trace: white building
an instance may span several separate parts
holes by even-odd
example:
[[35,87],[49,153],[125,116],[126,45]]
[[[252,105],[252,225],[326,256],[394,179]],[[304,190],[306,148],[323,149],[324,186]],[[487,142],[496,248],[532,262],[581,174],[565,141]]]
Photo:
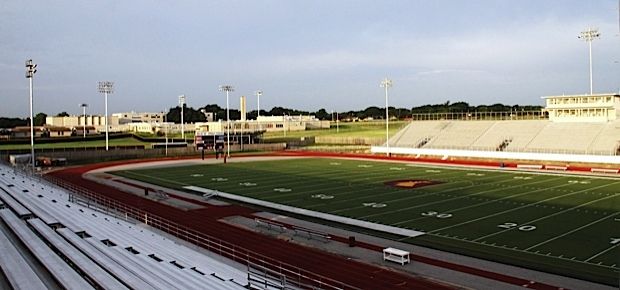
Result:
[[159,123],[163,122],[165,113],[157,112],[156,113],[150,112],[146,112],[138,113],[133,111],[129,112],[115,113],[110,116],[118,118],[119,124],[138,123]]
[[[313,116],[261,116],[256,120],[248,120],[244,121],[238,120],[231,120],[231,125],[230,129],[231,133],[242,132],[257,132],[264,131],[266,132],[301,131],[309,129],[329,129],[330,125],[330,121],[322,121],[317,119]],[[209,132],[227,132],[227,121],[219,120],[221,121],[214,122],[196,123],[196,130],[197,134]]]
[[580,95],[552,96],[543,97],[546,102],[546,106],[545,110],[549,113],[549,120],[553,122],[608,122],[620,119],[620,94],[608,94]]

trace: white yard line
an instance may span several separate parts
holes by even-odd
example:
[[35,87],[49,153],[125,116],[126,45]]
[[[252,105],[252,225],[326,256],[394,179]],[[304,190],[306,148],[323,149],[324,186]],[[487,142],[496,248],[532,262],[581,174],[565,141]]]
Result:
[[165,182],[174,183],[183,186],[187,185],[187,184],[179,182],[172,180],[167,179],[153,176],[149,175],[140,174],[135,172],[129,171],[125,172],[131,175],[145,177],[151,179],[155,179],[160,180]]
[[619,246],[620,244],[615,244],[604,250],[592,256],[586,260],[584,261],[587,262],[588,262],[602,255]]
[[[520,196],[527,195],[541,191],[544,191],[561,187],[565,186],[567,185],[563,184],[557,186],[539,189],[523,193],[515,194],[498,199],[494,199],[480,203],[477,203],[469,206],[448,210],[443,211],[447,212],[451,213],[457,212],[471,208],[493,203],[504,200],[509,200]],[[413,221],[423,219],[428,217],[419,217],[391,224],[392,225],[397,225],[402,224]],[[552,180],[557,180],[556,178]],[[500,189],[505,189],[504,187]],[[486,191],[485,193],[490,191]]]
[[[404,208],[387,212],[383,212],[364,216],[358,218],[365,218],[379,216],[387,214],[393,214],[391,213],[406,211],[412,209],[446,202],[461,199],[467,198],[468,197],[481,195],[485,193],[492,192],[500,190],[507,190],[507,189],[523,187],[534,184],[547,182],[552,181],[557,179],[553,179],[549,180],[539,180],[534,182],[505,187],[499,188],[495,188],[484,191],[477,192],[470,194],[442,200],[423,204]],[[493,183],[490,184],[498,184],[510,181],[514,181],[512,178],[507,180]],[[545,188],[537,190],[535,191],[551,189],[549,188]],[[459,187],[453,190],[461,190]],[[560,186],[567,186],[565,183]],[[523,194],[528,194],[532,192],[528,191],[529,192]]]
[[[462,242],[472,243],[477,245],[484,246],[511,251],[533,255],[549,258],[584,264],[591,266],[599,267],[607,269],[611,269],[613,270],[618,269],[615,267],[596,263],[592,263],[585,261],[577,260],[559,256],[554,256],[546,254],[527,251],[515,248],[507,247],[500,246],[492,244],[485,244],[468,240],[461,239],[448,236],[444,236],[430,233],[427,233],[427,235],[454,240]],[[398,241],[403,241],[411,238],[403,238]],[[620,245],[620,244],[615,244],[612,248]],[[605,250],[608,251],[609,249]]]
[[554,237],[539,243],[525,249],[525,251],[528,251],[539,246],[550,242],[563,237],[571,234],[575,232],[579,231],[592,225],[608,219],[612,217],[616,216],[620,213],[616,213],[614,214],[608,215],[600,219],[598,219],[594,221],[580,227],[574,229],[561,235]]
[[[472,185],[461,187],[452,187],[448,189],[442,191],[436,192],[430,192],[420,195],[411,196],[407,197],[388,200],[378,200],[379,202],[384,203],[391,203],[414,199],[436,195],[443,194],[455,191],[458,191],[474,187],[479,186],[479,184],[472,184]],[[340,212],[364,208],[364,206],[358,206],[356,207],[349,207],[344,209],[332,211],[332,213],[336,213]],[[368,199],[368,197],[366,194],[365,196],[358,198],[352,200]],[[499,181],[490,184],[498,184],[507,181],[513,181],[511,180],[505,180],[503,181]],[[482,180],[493,179],[498,178],[498,176],[494,176],[486,179],[478,179]],[[392,192],[395,193],[409,190],[411,189],[405,189]],[[457,181],[458,182],[467,182],[471,183],[472,182],[467,180]],[[381,197],[382,198],[389,194],[382,194]],[[464,196],[457,196],[453,198],[461,198]],[[351,201],[350,199],[345,201]],[[392,213],[397,211],[391,211]]]
[[[562,214],[569,211],[586,206],[590,204],[594,203],[611,198],[617,197],[620,193],[617,193],[610,196],[593,200],[586,203],[583,203],[577,206],[574,206],[549,215],[544,216],[544,217],[533,220],[531,220],[524,223],[526,224],[530,224],[535,223],[539,221],[547,219],[557,215]],[[476,241],[500,234],[504,232],[511,230],[515,228],[510,228],[508,229],[502,230],[498,232],[483,236],[476,239],[473,241]],[[615,182],[617,183],[607,184],[610,185],[620,183],[620,182]]]
[[[614,182],[616,183],[607,184],[600,186],[595,187],[577,191],[562,195],[546,199],[533,203],[496,213],[483,217],[471,220],[457,224],[434,230],[428,232],[433,233],[447,229],[475,222],[503,214],[531,206],[538,204],[547,202],[548,201],[565,197],[588,191],[595,189],[602,188],[611,185],[616,184],[620,182]],[[476,241],[480,239],[480,238],[473,240]],[[566,186],[565,184],[561,186]],[[552,187],[553,189],[557,187]]]
[[[424,235],[424,232],[417,231],[408,229],[389,226],[387,225],[358,220],[358,219],[344,217],[305,209],[262,200],[244,196],[217,191],[217,195],[229,199],[240,201],[246,203],[254,204],[275,209],[303,215],[341,223],[351,225],[367,228],[373,230],[410,237],[414,237]],[[186,186],[183,188],[202,193],[213,193],[213,190],[195,186]]]

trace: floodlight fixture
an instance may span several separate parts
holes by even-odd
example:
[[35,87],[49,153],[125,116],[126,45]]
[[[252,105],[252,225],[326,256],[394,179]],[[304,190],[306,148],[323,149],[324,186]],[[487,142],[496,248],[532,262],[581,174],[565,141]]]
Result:
[[227,152],[226,157],[230,159],[230,125],[229,104],[229,93],[233,91],[234,91],[234,87],[231,85],[220,85],[218,90],[225,92],[226,94],[226,104],[227,124]]
[[389,79],[387,77],[381,81],[380,87],[385,88],[385,111],[386,115],[385,119],[386,125],[386,147],[387,149],[386,154],[389,158],[390,154],[389,139],[389,123],[388,102],[388,89],[392,87],[393,85],[393,81]]
[[106,138],[106,145],[105,147],[107,152],[109,149],[109,130],[110,124],[109,126],[108,105],[108,94],[112,94],[113,93],[113,89],[114,83],[110,81],[101,81],[99,82],[98,83],[98,90],[99,92],[104,94],[105,104],[105,124],[106,128],[105,132]]
[[86,138],[86,109],[88,106],[88,104],[84,103],[78,105],[81,107],[82,107],[83,113],[83,137]]
[[35,163],[34,142],[34,127],[33,104],[33,79],[34,75],[37,71],[36,69],[37,65],[33,63],[32,59],[30,59],[25,62],[26,72],[26,77],[29,81],[29,98],[30,120],[30,131],[31,159],[32,169],[35,170]]
[[592,58],[592,41],[600,37],[600,32],[599,34],[598,29],[589,28],[586,30],[581,32],[578,38],[583,40],[587,42],[588,43],[589,51],[589,65],[590,87],[590,95],[594,94],[593,93],[593,79]]

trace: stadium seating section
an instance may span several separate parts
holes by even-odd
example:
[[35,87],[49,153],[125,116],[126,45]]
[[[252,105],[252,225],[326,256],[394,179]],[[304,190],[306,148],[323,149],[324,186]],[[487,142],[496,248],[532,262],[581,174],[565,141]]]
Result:
[[575,154],[618,155],[620,140],[620,121],[604,123],[554,123],[547,120],[491,121],[459,121],[442,120],[438,121],[414,121],[390,138],[390,147],[419,148],[477,150],[496,151],[556,153]]
[[180,244],[170,238],[151,231],[147,227],[107,215],[97,210],[69,201],[68,193],[38,180],[18,174],[8,167],[0,164],[0,269],[11,287],[17,289],[46,289],[50,288],[87,289],[247,289],[247,273],[223,262],[221,257],[215,258]]

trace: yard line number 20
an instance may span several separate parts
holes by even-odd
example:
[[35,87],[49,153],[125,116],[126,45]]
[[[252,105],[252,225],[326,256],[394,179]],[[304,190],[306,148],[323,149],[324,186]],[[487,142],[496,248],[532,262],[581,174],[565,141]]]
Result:
[[508,229],[516,228],[520,231],[531,231],[536,229],[536,226],[532,225],[522,225],[520,226],[516,223],[508,222],[506,222],[503,224],[498,225],[499,228],[503,228]]
[[435,211],[428,211],[421,214],[423,216],[430,217],[434,217],[442,219],[448,218],[452,217],[452,214],[448,213],[439,213]]

